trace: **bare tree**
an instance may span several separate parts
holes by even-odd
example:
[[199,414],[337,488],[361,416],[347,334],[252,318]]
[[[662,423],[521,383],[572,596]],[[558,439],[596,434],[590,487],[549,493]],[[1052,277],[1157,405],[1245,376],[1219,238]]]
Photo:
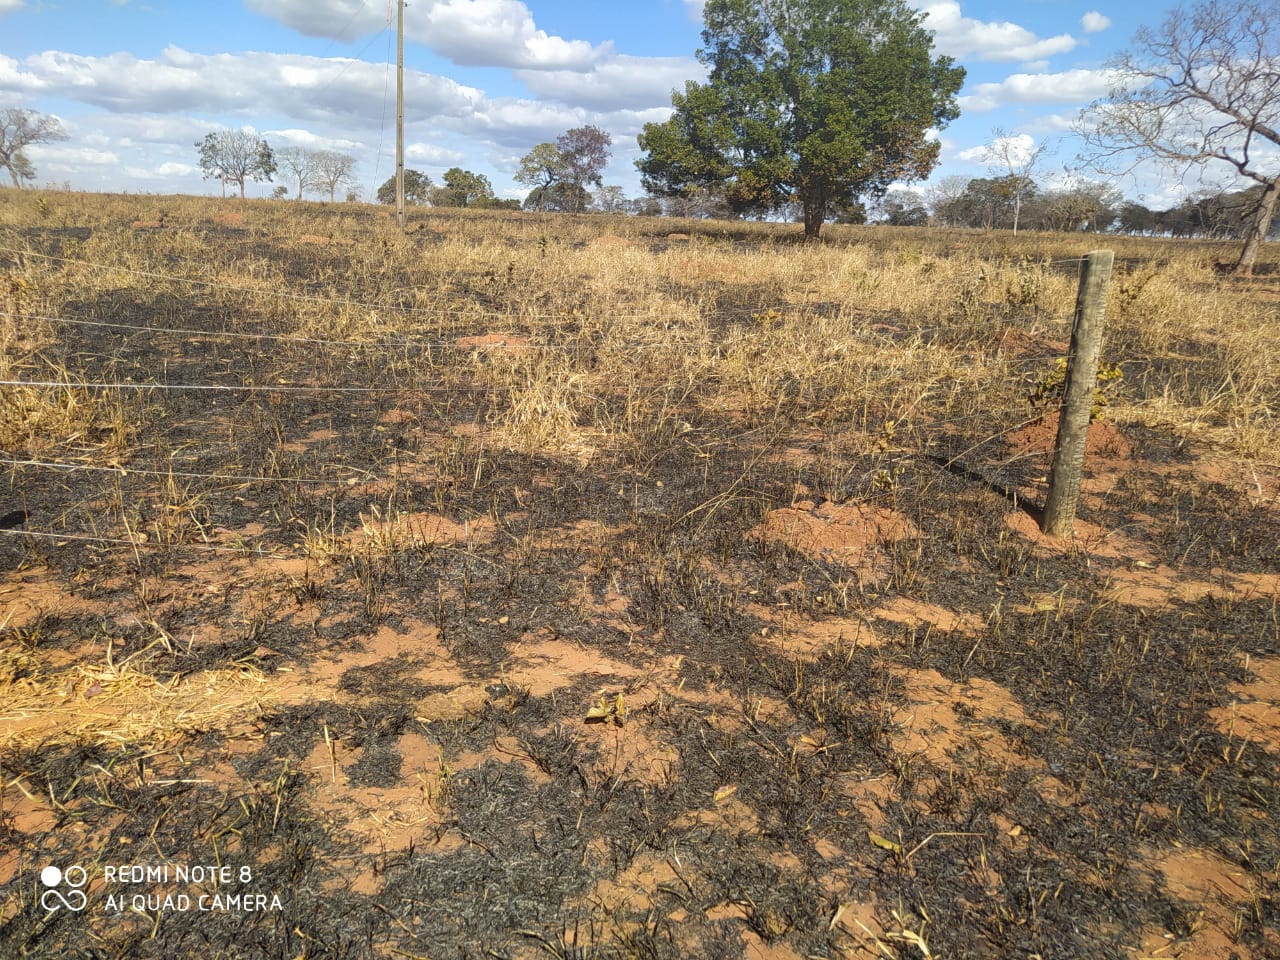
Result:
[[8,172],[15,187],[20,187],[23,180],[34,179],[35,169],[24,151],[30,145],[68,139],[57,117],[22,108],[7,108],[0,111],[0,163]]
[[955,226],[958,220],[956,206],[966,193],[971,178],[954,174],[943,177],[926,188],[925,193],[926,204],[933,221],[943,226]]
[[297,146],[282,149],[275,154],[280,166],[287,172],[291,180],[297,183],[297,200],[302,200],[304,189],[310,189],[316,186],[317,161],[315,151]]
[[1112,64],[1119,79],[1108,96],[1087,108],[1079,121],[1088,159],[1096,169],[1112,172],[1120,158],[1137,157],[1127,169],[1150,157],[1184,174],[1192,168],[1225,167],[1262,187],[1234,273],[1250,275],[1262,240],[1267,236],[1280,191],[1280,123],[1280,0],[1202,0],[1194,6],[1173,9],[1158,30],[1139,29],[1131,49]]
[[993,139],[986,153],[986,159],[993,176],[998,176],[999,189],[1006,193],[1014,205],[1012,230],[1015,237],[1018,231],[1022,202],[1027,193],[1035,188],[1034,172],[1047,149],[1047,143],[1036,144],[1029,135],[1012,136],[1000,127],[993,129]]
[[355,159],[351,156],[334,151],[325,150],[315,153],[316,172],[315,177],[317,185],[328,189],[330,196],[330,202],[334,202],[338,187],[345,184],[352,184],[354,180]]
[[203,140],[196,143],[202,172],[206,179],[217,178],[222,182],[224,194],[227,182],[235,183],[239,186],[240,196],[244,199],[246,180],[270,181],[277,168],[272,150],[267,141],[260,139],[251,130],[229,130],[207,134]]

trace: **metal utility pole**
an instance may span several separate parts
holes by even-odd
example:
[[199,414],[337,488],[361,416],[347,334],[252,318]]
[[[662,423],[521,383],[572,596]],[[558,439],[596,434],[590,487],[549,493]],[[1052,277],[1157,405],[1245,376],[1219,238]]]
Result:
[[404,159],[404,58],[403,54],[404,22],[404,0],[398,0],[397,27],[397,101],[396,124],[397,139],[396,154],[396,187],[397,223],[402,230],[405,225]]

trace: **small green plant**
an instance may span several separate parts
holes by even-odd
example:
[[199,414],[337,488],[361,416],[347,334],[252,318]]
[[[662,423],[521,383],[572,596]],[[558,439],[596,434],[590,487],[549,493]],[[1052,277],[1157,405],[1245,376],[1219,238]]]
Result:
[[[1061,404],[1066,382],[1068,363],[1067,358],[1058,358],[1047,371],[1031,384],[1026,398],[1032,406],[1056,406]],[[1101,418],[1106,407],[1119,395],[1120,385],[1123,380],[1123,371],[1118,364],[1101,363],[1099,367],[1090,418],[1090,422],[1096,422]]]

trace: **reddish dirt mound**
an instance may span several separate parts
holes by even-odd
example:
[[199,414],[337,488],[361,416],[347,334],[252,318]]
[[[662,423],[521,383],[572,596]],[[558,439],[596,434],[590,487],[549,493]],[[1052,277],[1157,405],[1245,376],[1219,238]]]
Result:
[[890,509],[865,503],[839,504],[827,501],[816,507],[812,501],[800,501],[791,507],[772,510],[764,522],[750,531],[749,536],[782,542],[808,555],[859,568],[865,574],[876,576],[877,559],[883,554],[884,545],[920,534],[911,521]]
[[[1007,438],[1015,453],[1052,453],[1058,433],[1059,415],[1055,410],[1011,435]],[[1089,426],[1086,448],[1086,458],[1126,460],[1133,454],[1133,447],[1116,425],[1104,422],[1095,422]]]

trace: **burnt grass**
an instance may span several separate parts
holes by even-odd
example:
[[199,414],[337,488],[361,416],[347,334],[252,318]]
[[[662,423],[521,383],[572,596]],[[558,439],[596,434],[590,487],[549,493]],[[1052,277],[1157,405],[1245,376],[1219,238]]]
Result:
[[[388,476],[401,460],[431,461],[435,477],[400,480],[378,497],[383,509],[495,520],[502,535],[468,548],[416,548],[389,558],[350,557],[329,581],[297,583],[271,608],[195,652],[157,650],[148,665],[162,680],[247,662],[266,673],[357,647],[376,630],[426,620],[469,676],[490,686],[488,703],[461,719],[424,724],[413,704],[441,690],[419,680],[412,656],[346,671],[339,686],[351,699],[269,710],[254,722],[262,745],[234,759],[238,785],[201,781],[201,764],[223,755],[222,732],[193,733],[158,759],[149,745],[35,745],[0,757],[6,784],[16,777],[56,803],[56,826],[29,834],[0,811],[0,845],[18,851],[19,871],[0,893],[21,905],[0,930],[0,956],[42,958],[233,958],[498,957],[631,958],[742,957],[745,934],[809,958],[855,956],[859,938],[833,919],[849,903],[872,903],[883,931],[923,930],[934,957],[1127,957],[1143,930],[1188,935],[1196,910],[1165,889],[1150,852],[1192,846],[1214,852],[1249,879],[1252,901],[1236,907],[1234,941],[1242,957],[1265,956],[1280,925],[1280,757],[1225,735],[1210,716],[1249,675],[1243,658],[1280,655],[1275,598],[1205,599],[1144,609],[1106,599],[1108,561],[1041,555],[1005,533],[1006,494],[1034,473],[989,447],[944,470],[934,454],[967,450],[1002,427],[996,420],[920,436],[888,493],[871,485],[882,459],[853,453],[836,477],[776,457],[823,398],[797,401],[747,440],[704,456],[672,430],[578,468],[572,461],[436,439],[452,425],[483,423],[503,398],[463,383],[447,346],[422,363],[396,366],[391,395],[128,395],[140,446],[186,450],[190,471],[264,477],[236,485],[192,481],[198,504],[166,550],[3,539],[0,564],[54,569],[85,596],[140,609],[140,583],[164,584],[144,605],[171,635],[232,617],[238,584],[210,594],[187,564],[199,558],[200,530],[261,524],[256,549],[294,551],[303,530],[351,528],[369,508],[348,467]],[[1274,516],[1226,485],[1132,473],[1081,519],[1143,539],[1193,580],[1217,566],[1263,573],[1277,568]],[[231,343],[85,327],[67,329],[58,358],[90,380],[167,378],[169,382],[388,383],[373,348],[338,359],[306,348]],[[683,656],[682,682],[620,720],[673,753],[666,777],[641,777],[577,735],[598,683],[587,676],[547,697],[493,684],[522,634],[553,636],[646,669],[666,657]],[[333,813],[316,808],[302,760],[329,730],[361,754],[344,772],[358,786],[393,787],[405,777],[398,738],[419,733],[448,759],[479,752],[486,760],[440,778],[443,819],[403,849],[363,852]],[[39,869],[46,862],[248,864],[253,879],[219,891],[278,893],[282,912],[103,912],[100,902],[148,888],[105,886],[87,914],[40,909]],[[914,522],[920,535],[894,546],[884,587],[859,586],[858,572],[746,534],[773,508],[789,506],[798,482],[832,499],[877,498]],[[956,708],[970,728],[998,730],[1025,763],[982,752],[979,739],[941,761],[896,745],[910,671],[928,669],[952,681],[987,680],[1006,689],[1036,726]],[[897,595],[977,615],[984,625],[970,634],[873,620],[885,645],[836,647],[807,660],[769,643],[759,609],[781,605],[812,620],[855,615]],[[83,531],[104,502],[123,504],[139,529],[165,513],[156,476],[27,473],[14,485],[31,528]],[[522,552],[512,546],[590,520],[612,531],[586,584],[592,595],[622,594],[628,632],[584,612],[572,597],[586,557],[570,538]],[[88,316],[222,329],[224,314],[119,290]],[[155,634],[49,613],[39,623],[41,649],[74,650],[109,631],[119,657],[142,648]],[[742,421],[693,400],[682,414],[700,437],[743,436]],[[1172,435],[1134,428],[1135,456],[1158,461],[1182,455]],[[1065,588],[1076,602],[1059,612],[1017,612],[1034,597]],[[601,892],[628,873],[654,877],[643,899]],[[335,435],[286,456],[279,441],[328,425]],[[882,938],[887,956],[920,957],[910,942]],[[1070,803],[1045,794],[1045,773],[1071,789]],[[373,893],[351,889],[353,871],[376,876]],[[253,551],[226,558],[229,572],[250,569]],[[743,287],[728,308],[763,309]],[[391,408],[412,412],[407,422],[378,427]],[[717,814],[724,787],[740,817]]]

